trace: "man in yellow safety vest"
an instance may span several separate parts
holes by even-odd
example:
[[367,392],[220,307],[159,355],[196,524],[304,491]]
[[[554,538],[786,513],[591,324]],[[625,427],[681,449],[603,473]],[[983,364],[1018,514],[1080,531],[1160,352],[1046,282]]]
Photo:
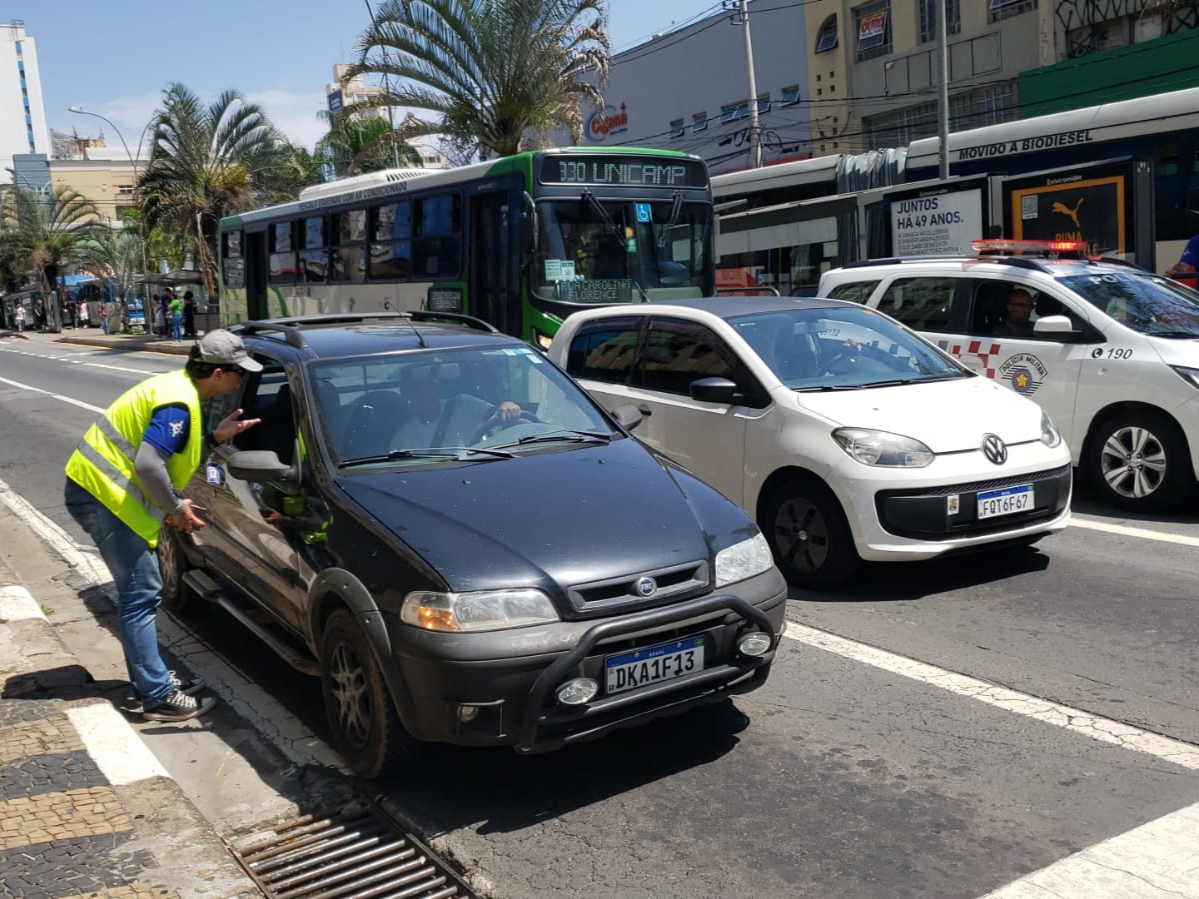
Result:
[[130,679],[142,700],[146,720],[183,721],[204,714],[215,705],[214,697],[196,698],[205,685],[201,679],[182,679],[165,666],[158,645],[155,612],[162,599],[162,578],[155,549],[162,523],[186,534],[205,526],[201,510],[181,493],[200,464],[206,444],[221,444],[257,423],[258,419],[242,420],[240,408],[222,420],[207,439],[203,432],[202,402],[238,391],[244,374],[263,370],[261,364],[249,355],[239,336],[220,328],[206,334],[190,352],[185,369],[151,377],[122,394],[87,431],[66,465],[65,504],[70,514],[95,543],[114,580],[118,596],[119,629]]

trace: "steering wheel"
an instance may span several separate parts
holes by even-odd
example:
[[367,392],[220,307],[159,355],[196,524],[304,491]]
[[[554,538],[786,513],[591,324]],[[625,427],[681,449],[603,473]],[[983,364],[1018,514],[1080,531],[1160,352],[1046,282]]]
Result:
[[477,430],[469,441],[470,445],[476,444],[497,432],[514,426],[522,421],[537,423],[541,423],[541,419],[531,412],[522,409],[517,417],[509,421],[505,421],[499,417],[498,408],[483,423]]
[[821,375],[830,374],[837,374],[848,373],[847,371],[837,372],[833,370],[836,365],[841,362],[846,362],[852,365],[856,365],[857,357],[861,354],[861,350],[856,350],[852,351],[843,351],[836,354],[823,365],[820,372]]

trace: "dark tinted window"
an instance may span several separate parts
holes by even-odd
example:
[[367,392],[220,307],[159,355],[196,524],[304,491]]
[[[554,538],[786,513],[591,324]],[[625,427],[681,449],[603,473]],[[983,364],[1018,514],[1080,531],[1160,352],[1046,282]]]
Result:
[[594,323],[583,327],[571,341],[567,361],[567,372],[575,377],[614,383],[627,383],[633,366],[641,319],[629,318]]
[[734,378],[736,358],[730,348],[715,334],[703,325],[679,320],[655,319],[647,336],[642,354],[641,383],[645,388],[684,395],[688,395],[690,384],[697,379],[712,377]]
[[927,276],[897,279],[887,288],[878,305],[878,309],[917,331],[930,332],[942,332],[948,329],[957,279],[951,278]]

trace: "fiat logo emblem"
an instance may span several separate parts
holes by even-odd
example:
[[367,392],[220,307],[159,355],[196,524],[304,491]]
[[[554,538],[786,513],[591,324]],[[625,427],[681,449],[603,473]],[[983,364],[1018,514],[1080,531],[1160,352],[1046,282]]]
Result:
[[982,447],[984,454],[989,461],[996,465],[1001,465],[1005,463],[1008,455],[1006,446],[1002,440],[997,435],[991,434],[987,434],[983,436]]
[[654,595],[657,590],[657,585],[655,580],[650,577],[641,577],[635,583],[635,588],[636,592],[639,596],[647,598]]

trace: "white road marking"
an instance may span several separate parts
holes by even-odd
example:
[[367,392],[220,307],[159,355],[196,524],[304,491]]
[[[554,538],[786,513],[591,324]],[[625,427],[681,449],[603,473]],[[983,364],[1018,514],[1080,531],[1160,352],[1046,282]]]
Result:
[[1199,547],[1199,537],[1165,533],[1144,528],[1140,528],[1081,518],[1076,515],[1071,518],[1071,526],[1119,535],[1189,546]]
[[[159,628],[164,644],[190,664],[198,658],[209,688],[268,739],[296,766],[315,765],[340,770],[345,770],[339,755],[272,696],[240,672],[212,647],[205,644],[167,615],[160,615]],[[0,479],[0,500],[25,522],[36,535],[78,573],[90,585],[96,586],[111,583],[112,578],[103,562],[93,550],[83,548],[64,530]]]
[[0,377],[0,382],[16,388],[44,395],[57,400],[100,414],[104,412],[104,408],[92,405],[68,396],[52,393],[46,390],[5,378]]
[[1196,849],[1196,836],[1199,832],[1199,805],[1192,805],[1090,847],[987,894],[983,899],[1059,899],[1070,896],[1098,899],[1172,899],[1199,897],[1199,853]]
[[153,777],[172,778],[122,715],[109,703],[103,702],[82,706],[69,707],[65,712],[87,749],[88,753],[112,785],[118,786]]
[[1060,727],[1090,738],[1147,754],[1192,770],[1199,770],[1199,747],[1156,734],[1082,710],[1063,705],[960,674],[807,626],[788,621],[785,626],[784,636],[835,654],[1042,722]]
[[0,619],[7,621],[26,620],[40,618],[49,622],[44,612],[36,601],[25,587],[20,585],[11,584],[0,587]]

